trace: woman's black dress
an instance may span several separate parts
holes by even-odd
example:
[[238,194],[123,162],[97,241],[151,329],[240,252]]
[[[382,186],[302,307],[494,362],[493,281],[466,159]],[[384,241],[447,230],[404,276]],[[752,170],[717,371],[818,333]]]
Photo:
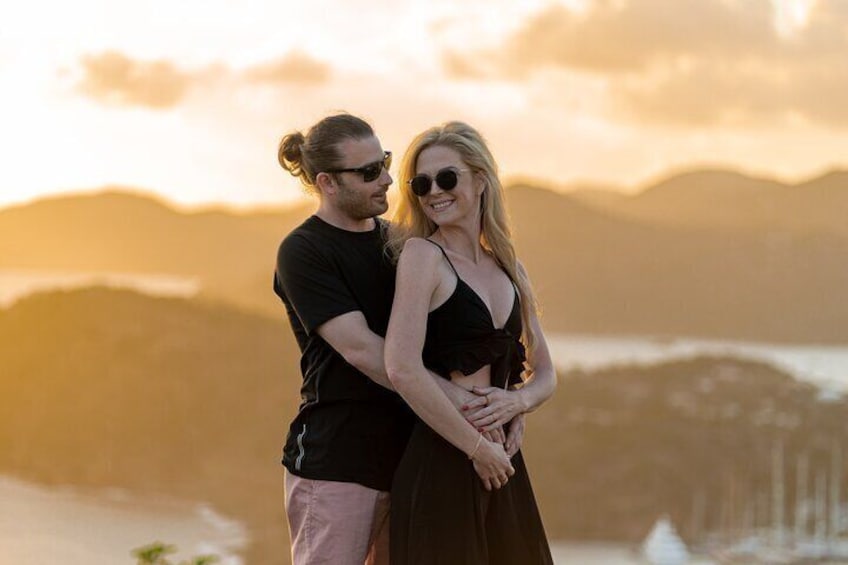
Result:
[[[487,491],[466,455],[418,420],[395,476],[391,496],[390,548],[392,565],[530,565],[553,563],[548,544],[521,452],[511,458],[515,473],[503,488]],[[447,379],[453,369],[469,375],[486,365],[491,365],[492,386],[502,387],[519,382],[526,354],[519,340],[522,328],[518,296],[516,292],[511,314],[503,329],[495,328],[490,312],[478,295],[461,279],[445,253],[447,260],[457,277],[457,286],[447,301],[429,314],[423,358],[426,367]]]

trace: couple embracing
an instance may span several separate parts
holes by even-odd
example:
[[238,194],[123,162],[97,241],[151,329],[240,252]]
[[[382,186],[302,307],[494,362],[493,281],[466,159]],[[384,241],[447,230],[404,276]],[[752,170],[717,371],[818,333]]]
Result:
[[421,133],[411,143],[400,166],[400,204],[392,224],[379,217],[386,212],[392,157],[366,122],[346,113],[323,118],[306,133],[287,134],[279,145],[279,163],[319,198],[318,211],[283,239],[277,258],[273,289],[282,300],[301,351],[302,401],[284,446],[285,496],[294,565],[330,564],[513,565],[553,563],[520,448],[524,430],[524,416],[545,401],[555,390],[555,371],[536,314],[536,305],[529,278],[514,253],[496,164],[482,136],[466,123],[450,122]]

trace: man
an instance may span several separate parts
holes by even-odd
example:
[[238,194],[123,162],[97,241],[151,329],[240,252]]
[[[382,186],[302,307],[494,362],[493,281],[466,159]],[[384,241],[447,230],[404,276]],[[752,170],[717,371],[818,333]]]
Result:
[[[298,131],[283,137],[277,157],[282,167],[298,178],[320,200],[317,212],[283,239],[278,254],[273,289],[282,300],[301,351],[302,403],[290,427],[284,450],[286,506],[292,542],[292,557],[295,565],[330,563],[334,565],[388,564],[389,493],[393,474],[403,453],[412,424],[412,412],[392,390],[383,362],[383,339],[388,323],[394,290],[394,268],[384,251],[387,223],[378,217],[388,209],[386,192],[393,181],[388,171],[392,153],[384,151],[372,128],[362,120],[346,113],[327,117],[313,126],[305,136]],[[435,379],[457,407],[475,397],[444,379]]]
[[411,419],[400,398],[389,390],[382,359],[382,339],[389,319],[395,272],[383,254],[385,224],[376,217],[388,210],[386,193],[392,180],[389,174],[390,154],[384,153],[371,127],[359,118],[344,114],[327,117],[311,128],[306,136],[296,132],[283,137],[278,155],[280,164],[320,198],[317,212],[285,238],[279,249],[273,288],[284,303],[301,352],[302,402],[290,427],[284,450],[286,505],[292,541],[292,557],[295,565],[322,563],[388,563],[387,521],[392,473],[406,445]]

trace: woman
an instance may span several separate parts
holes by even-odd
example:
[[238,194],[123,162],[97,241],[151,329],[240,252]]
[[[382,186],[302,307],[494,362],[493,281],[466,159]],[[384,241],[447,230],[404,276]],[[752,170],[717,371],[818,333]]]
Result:
[[[396,291],[386,339],[386,366],[391,383],[420,417],[392,484],[391,564],[524,564],[553,563],[520,451],[510,459],[503,446],[489,434],[539,406],[551,395],[556,385],[553,365],[535,311],[535,302],[528,277],[515,256],[503,204],[503,191],[493,158],[479,132],[464,123],[452,122],[423,132],[411,144],[401,166],[401,201],[389,247],[398,258]],[[427,368],[480,396],[465,406],[467,419],[462,417],[428,374]]]

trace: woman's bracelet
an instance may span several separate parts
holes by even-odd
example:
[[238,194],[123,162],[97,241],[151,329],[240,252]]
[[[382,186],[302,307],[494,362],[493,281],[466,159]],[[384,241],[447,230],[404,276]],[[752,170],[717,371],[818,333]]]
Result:
[[480,447],[483,436],[482,432],[480,432],[476,443],[474,448],[470,454],[469,454],[467,459],[472,460],[474,456]]

